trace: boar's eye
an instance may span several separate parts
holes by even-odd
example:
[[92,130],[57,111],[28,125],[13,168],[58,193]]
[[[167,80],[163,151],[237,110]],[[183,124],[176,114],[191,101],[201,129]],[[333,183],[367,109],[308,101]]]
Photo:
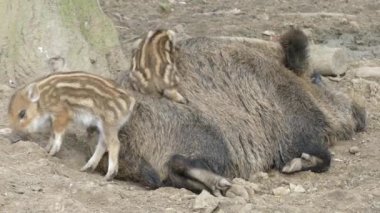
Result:
[[21,110],[18,115],[19,118],[22,119],[26,117],[26,110]]

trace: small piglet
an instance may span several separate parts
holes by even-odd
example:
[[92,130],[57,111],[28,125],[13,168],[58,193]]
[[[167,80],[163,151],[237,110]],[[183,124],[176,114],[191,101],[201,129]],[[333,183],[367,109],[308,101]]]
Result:
[[132,52],[131,71],[130,76],[132,80],[132,84],[134,89],[143,93],[149,94],[150,93],[158,93],[173,101],[184,104],[188,101],[178,91],[179,80],[175,59],[175,35],[174,31],[170,30],[158,29],[160,30],[150,31],[139,39],[135,41]]
[[50,155],[54,155],[60,150],[63,136],[70,123],[75,123],[84,125],[85,127],[96,126],[100,133],[95,152],[81,171],[94,170],[98,164],[105,152],[108,151],[109,155],[108,171],[105,178],[111,181],[118,171],[118,160],[120,147],[120,143],[118,137],[118,132],[122,125],[126,123],[130,116],[135,104],[135,98],[122,89],[117,87],[114,82],[96,75],[77,71],[79,72],[58,72],[37,80],[16,91],[12,97],[9,104],[8,113],[10,125],[14,132],[27,133],[39,132],[47,127],[51,129],[51,135],[49,143],[46,148]]

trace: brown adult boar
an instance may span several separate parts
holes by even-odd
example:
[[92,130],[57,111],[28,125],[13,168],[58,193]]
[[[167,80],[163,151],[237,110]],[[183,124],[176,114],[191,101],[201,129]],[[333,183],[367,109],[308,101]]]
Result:
[[288,60],[283,48],[278,44],[277,53],[267,54],[268,48],[264,43],[251,43],[237,39],[227,39],[199,37],[185,40],[179,42],[175,60],[181,80],[180,87],[191,104],[183,105],[160,98],[135,94],[138,102],[129,125],[122,128],[119,135],[122,146],[119,178],[125,178],[138,181],[151,188],[166,186],[182,187],[197,192],[206,189],[217,195],[224,192],[232,185],[228,179],[238,177],[247,179],[255,172],[276,168],[285,173],[309,170],[316,172],[323,172],[329,169],[331,158],[327,145],[333,139],[348,139],[357,131],[364,130],[366,123],[366,113],[364,109],[345,95],[333,90],[329,85],[315,84],[308,79],[297,76],[298,70],[289,70],[281,59]]

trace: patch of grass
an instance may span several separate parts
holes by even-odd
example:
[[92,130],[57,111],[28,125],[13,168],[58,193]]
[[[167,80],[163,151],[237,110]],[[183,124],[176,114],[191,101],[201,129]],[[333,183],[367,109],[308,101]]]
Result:
[[173,9],[171,4],[167,1],[161,1],[163,2],[159,2],[159,5],[161,12],[165,13],[169,13],[172,12]]

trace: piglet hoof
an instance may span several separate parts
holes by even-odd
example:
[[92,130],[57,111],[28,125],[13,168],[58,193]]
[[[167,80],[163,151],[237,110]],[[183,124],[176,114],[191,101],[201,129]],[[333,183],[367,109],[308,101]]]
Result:
[[79,170],[82,172],[86,172],[90,170],[90,167],[86,167],[86,165],[84,166]]
[[188,102],[188,100],[181,95],[176,89],[165,89],[163,92],[164,96],[173,101],[178,102],[176,103],[187,104]]
[[182,99],[177,102],[183,104],[187,104],[190,102],[185,98]]
[[50,156],[54,156],[59,150],[55,147],[53,146],[48,153],[49,153]]
[[51,146],[52,148],[51,144],[49,144],[44,147],[45,151],[49,153],[50,155]]
[[178,94],[175,98],[174,101],[175,101],[182,104],[187,104],[189,101],[179,93]]
[[90,164],[88,163],[79,170],[82,172],[92,172],[96,169]]
[[113,172],[108,171],[105,177],[105,180],[108,181],[112,181],[117,174],[117,171],[113,171]]

